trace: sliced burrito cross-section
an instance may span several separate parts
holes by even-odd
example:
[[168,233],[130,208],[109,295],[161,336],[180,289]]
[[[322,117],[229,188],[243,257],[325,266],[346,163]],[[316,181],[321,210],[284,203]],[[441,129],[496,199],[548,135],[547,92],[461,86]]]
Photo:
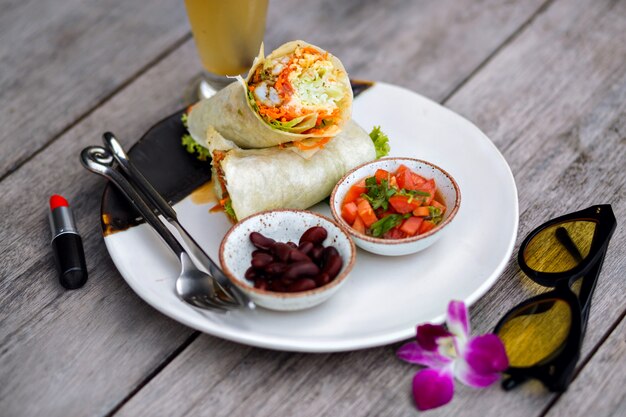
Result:
[[264,58],[262,49],[246,78],[232,83],[208,99],[202,101],[193,106],[188,118],[190,135],[199,143],[203,145],[208,127],[212,126],[224,137],[242,148],[265,148],[289,142],[300,143],[305,150],[314,147],[317,142],[322,145],[339,133],[346,122],[350,119],[353,96],[348,75],[339,59],[320,48],[302,41],[292,41],[283,45]]

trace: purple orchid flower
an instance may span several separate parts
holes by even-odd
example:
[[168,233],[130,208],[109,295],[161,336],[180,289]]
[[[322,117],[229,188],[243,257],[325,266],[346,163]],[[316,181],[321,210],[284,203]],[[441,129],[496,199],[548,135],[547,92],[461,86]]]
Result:
[[447,326],[428,324],[424,324],[417,327],[416,340],[405,344],[398,350],[397,355],[402,360],[428,367],[416,373],[413,382],[413,395],[418,410],[427,410],[444,405],[451,401],[454,393],[454,377],[470,387],[481,388],[491,385],[500,378],[500,373],[508,368],[508,359],[502,342],[494,333],[471,337],[468,310],[462,301],[451,301],[448,306],[446,322]]

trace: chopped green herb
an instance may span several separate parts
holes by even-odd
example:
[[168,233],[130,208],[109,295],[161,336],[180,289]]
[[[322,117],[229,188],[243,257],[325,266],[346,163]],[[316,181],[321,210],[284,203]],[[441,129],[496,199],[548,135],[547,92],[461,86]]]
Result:
[[237,221],[237,218],[233,208],[232,207],[232,203],[229,197],[228,199],[224,205],[224,212],[230,217],[234,220]]
[[400,215],[402,214],[391,214],[386,216],[372,224],[370,229],[373,237],[380,237],[390,230],[397,226],[401,224],[404,219],[411,217],[411,214]]
[[181,120],[186,130],[187,128],[188,130],[188,116],[187,112],[184,112],[181,117]]
[[368,190],[367,193],[362,194],[362,197],[368,200],[374,210],[375,210],[381,207],[387,211],[389,198],[395,194],[397,190],[390,188],[387,180],[382,180],[380,185],[378,184],[375,177],[370,177],[365,180],[365,184]]
[[389,154],[390,150],[389,139],[387,135],[381,131],[380,126],[375,126],[369,135],[373,142],[376,150],[376,158],[378,159]]
[[209,150],[199,144],[188,134],[184,134],[181,139],[181,143],[187,152],[196,156],[196,158],[202,161],[206,161],[211,159],[211,155]]
[[440,208],[434,206],[430,206],[428,207],[429,211],[429,216],[431,220],[432,221],[436,224],[439,224],[442,220],[442,212]]

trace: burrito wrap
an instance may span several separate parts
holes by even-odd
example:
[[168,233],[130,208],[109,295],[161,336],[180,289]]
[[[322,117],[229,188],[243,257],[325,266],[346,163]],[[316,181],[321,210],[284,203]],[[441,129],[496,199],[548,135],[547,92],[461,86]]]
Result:
[[[240,79],[232,83],[209,98],[201,101],[193,106],[188,117],[189,132],[196,142],[203,144],[208,126],[212,126],[226,138],[243,148],[265,148],[288,142],[299,141],[314,137],[332,137],[339,133],[345,122],[350,118],[353,95],[348,76],[342,63],[335,57],[329,54],[327,58],[339,72],[338,82],[345,90],[344,95],[340,102],[338,122],[320,131],[305,133],[294,133],[273,127],[261,117],[253,107],[248,97],[248,84],[258,68],[267,62],[291,54],[299,47],[308,47],[326,54],[322,49],[302,41],[292,41],[281,46],[266,57],[263,56],[263,48],[255,60],[246,80]],[[311,117],[316,118],[314,113]]]
[[335,185],[346,172],[355,167],[376,158],[376,151],[373,143],[366,131],[353,121],[348,121],[340,134],[334,138],[322,149],[309,159],[305,159],[287,149],[273,148],[247,150],[239,149],[233,142],[226,140],[214,129],[209,128],[207,134],[207,145],[214,155],[219,152],[219,157],[214,157],[213,172],[217,179],[215,182],[217,195],[223,198],[226,190],[236,217],[240,219],[264,210],[282,208],[305,209],[319,202],[328,196]]

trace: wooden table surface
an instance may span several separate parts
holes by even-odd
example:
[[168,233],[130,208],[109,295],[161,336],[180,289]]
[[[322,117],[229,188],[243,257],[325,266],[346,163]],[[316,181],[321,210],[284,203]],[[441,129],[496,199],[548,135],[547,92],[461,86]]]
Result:
[[[0,416],[180,416],[405,416],[417,414],[410,395],[411,379],[418,368],[395,359],[398,344],[347,353],[325,354],[286,353],[244,346],[195,331],[164,316],[137,297],[116,270],[103,244],[98,211],[104,181],[82,169],[77,155],[84,146],[100,143],[101,132],[114,130],[128,147],[157,121],[184,106],[184,89],[201,70],[182,1],[130,0],[0,0],[0,240],[1,244],[0,319]],[[618,222],[594,296],[588,327],[574,381],[566,393],[554,395],[533,381],[505,394],[497,385],[481,391],[457,385],[454,401],[428,415],[497,416],[609,416],[626,415],[626,239],[623,223],[626,213],[626,0],[441,0],[341,1],[271,0],[265,39],[267,51],[291,39],[303,39],[326,48],[342,59],[351,76],[401,85],[433,99],[472,121],[494,142],[512,169],[519,193],[520,225],[515,250],[528,231],[549,218],[600,203],[612,203]],[[71,292],[60,288],[52,261],[46,202],[52,193],[62,193],[71,201],[84,242],[90,277],[84,289]],[[494,286],[471,309],[473,328],[478,332],[488,332],[507,309],[543,289],[524,278],[513,258]],[[485,204],[498,204],[498,195],[484,195]]]

